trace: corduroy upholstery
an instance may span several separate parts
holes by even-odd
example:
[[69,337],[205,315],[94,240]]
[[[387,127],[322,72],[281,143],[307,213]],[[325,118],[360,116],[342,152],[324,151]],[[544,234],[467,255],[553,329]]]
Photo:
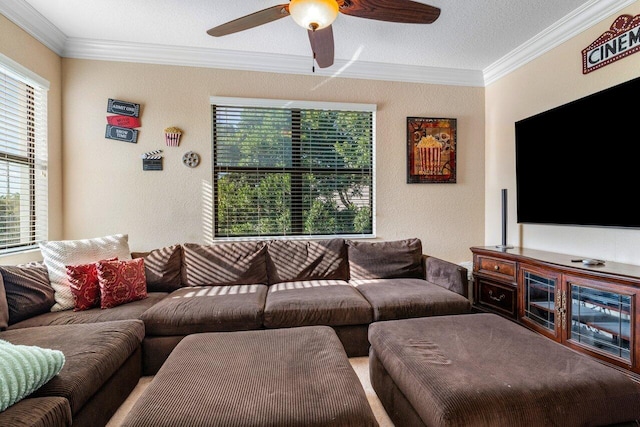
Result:
[[[36,391],[31,397],[59,396],[67,399],[74,417],[82,408],[136,351],[140,350],[142,340],[144,336],[144,324],[139,320],[128,320],[74,325],[61,325],[11,330],[0,332],[0,338],[14,344],[38,346],[63,351],[66,360],[61,372]],[[121,404],[126,396],[115,396]],[[140,357],[138,358],[138,374],[139,370]]]
[[132,252],[132,258],[144,258],[146,281],[147,279],[147,288],[148,292],[169,292],[178,289],[182,286],[181,279],[182,249],[182,245],[174,245],[157,249],[147,252]]
[[37,262],[32,263],[11,266],[0,266],[0,274],[3,280],[6,300],[8,307],[9,318],[8,323],[11,325],[39,314],[48,312],[55,303],[54,296],[54,291],[49,282],[49,278],[47,269],[43,263]]
[[[193,334],[223,331],[238,331],[321,326],[331,328],[341,343],[341,349],[350,357],[366,355],[370,346],[367,337],[368,326],[374,319],[374,309],[381,312],[387,307],[399,316],[417,314],[415,306],[403,312],[394,293],[401,288],[388,289],[374,305],[349,280],[348,244],[344,239],[309,240],[289,240],[218,243],[213,245],[183,244],[130,254],[135,258],[144,258],[148,298],[107,309],[96,308],[84,311],[47,311],[54,300],[47,296],[46,307],[16,323],[9,322],[9,307],[2,304],[8,298],[0,293],[0,330],[8,323],[8,330],[0,333],[39,343],[44,347],[63,347],[74,356],[69,359],[61,380],[57,380],[56,393],[67,397],[72,410],[74,427],[101,425],[106,422],[134,387],[141,374],[154,375],[179,343]],[[420,276],[418,280],[426,283],[418,239],[358,245],[370,266],[367,274],[386,277]],[[144,340],[125,360],[120,347],[127,353],[128,344],[114,342],[110,339],[99,340],[84,331],[111,326],[113,335],[129,335],[127,322],[117,322],[139,318],[144,321]],[[456,271],[448,277],[460,283],[451,285],[452,290],[467,286],[466,275],[457,274],[464,269],[450,263],[445,267]],[[446,274],[436,277],[443,288],[448,286]],[[227,358],[236,358],[240,353],[228,349]],[[442,312],[430,308],[422,311],[428,315]],[[43,270],[43,263],[35,263],[28,267]],[[105,369],[112,375],[104,382]],[[247,368],[247,376],[254,372],[253,366]],[[15,268],[7,266],[8,277]],[[26,417],[29,423],[38,424],[32,418]],[[45,284],[45,294],[53,289]],[[422,304],[418,299],[410,304]]]
[[469,300],[461,295],[450,291],[442,287],[421,279],[402,278],[394,279],[359,279],[351,280],[350,284],[356,288],[366,299],[373,309],[373,321],[379,321],[420,317],[470,313],[471,309],[471,304]]
[[262,327],[264,307],[267,290],[267,285],[255,284],[253,285],[214,286],[199,286],[180,288],[143,313],[141,318],[145,323],[147,335],[154,336],[183,335],[202,332],[227,331],[258,329]]
[[7,301],[6,296],[2,275],[0,273],[0,331],[4,330],[8,327],[9,317],[9,309]]
[[248,427],[253,426],[378,426],[377,422],[369,405],[363,388],[351,366],[340,342],[332,329],[324,326],[240,332],[194,334],[182,339],[124,420],[123,427],[206,426]]
[[347,249],[344,239],[331,239],[314,241],[298,240],[276,240],[269,242],[267,253],[267,268],[269,280],[269,284],[298,281],[321,280],[348,280],[349,274],[347,256]]
[[234,242],[208,245],[186,243],[182,245],[182,280],[183,286],[194,286],[264,284],[268,283],[266,261],[267,242]]
[[[374,323],[369,327],[371,377],[373,387],[391,418],[398,425],[410,425],[441,426],[598,426],[640,420],[640,385],[622,373],[548,339],[517,324],[493,314],[469,314],[398,320]],[[405,410],[408,402],[418,418]]]
[[439,258],[431,256],[424,255],[422,256],[425,275],[424,279],[443,288],[454,292],[467,298],[469,293],[468,285],[468,273],[466,269],[460,266]]
[[42,326],[74,324],[92,323],[112,321],[138,319],[145,311],[165,298],[169,294],[156,292],[154,293],[149,293],[145,299],[132,302],[108,309],[102,309],[98,307],[87,310],[77,312],[69,310],[45,313],[22,321],[13,325],[9,326],[9,330]]
[[70,406],[68,400],[63,397],[38,397],[25,399],[18,402],[0,413],[0,426],[7,427],[70,427],[72,424],[72,416]]
[[422,245],[420,240],[416,238],[402,240],[377,242],[347,241],[350,279],[403,278],[424,278],[422,258]]
[[264,319],[264,327],[269,328],[274,328],[319,325],[326,325],[333,326],[367,324],[372,321],[372,314],[371,307],[365,298],[356,290],[345,281],[335,280],[318,280],[312,281],[290,282],[270,285],[266,301]]
[[[188,243],[182,245],[182,273],[183,287],[170,293],[168,297],[141,315],[146,327],[144,371],[147,375],[155,373],[175,344],[186,335],[193,333],[323,325],[332,326],[338,334],[350,357],[367,355],[369,346],[366,336],[368,324],[375,320],[434,315],[468,313],[471,302],[456,293],[469,287],[465,268],[443,260],[438,265],[435,257],[430,264],[439,268],[437,273],[425,272],[425,260],[431,258],[423,255],[421,241],[417,238],[383,242],[357,242],[336,238],[321,240],[298,240],[294,239],[251,242],[224,242],[208,245]],[[168,256],[163,256],[155,268],[159,270],[170,269]],[[365,288],[353,286],[364,276],[372,285]],[[429,274],[437,283],[425,281],[425,274]],[[162,248],[161,253],[170,254],[172,248]],[[134,256],[150,256],[150,254],[138,253]]]

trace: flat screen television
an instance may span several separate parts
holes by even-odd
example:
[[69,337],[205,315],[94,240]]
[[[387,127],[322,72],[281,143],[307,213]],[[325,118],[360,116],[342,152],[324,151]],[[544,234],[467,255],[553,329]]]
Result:
[[640,228],[640,211],[637,207],[640,191],[640,114],[635,103],[640,97],[640,77],[516,122],[515,131],[517,223],[570,225],[627,228]]

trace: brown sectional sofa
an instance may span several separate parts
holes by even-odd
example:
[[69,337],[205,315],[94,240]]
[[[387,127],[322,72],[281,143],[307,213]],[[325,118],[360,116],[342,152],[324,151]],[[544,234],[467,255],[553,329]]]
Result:
[[[66,360],[63,370],[46,384],[35,392],[31,397],[64,397],[73,421],[73,425],[92,426],[106,423],[137,383],[141,375],[142,360],[141,343],[144,336],[144,324],[139,320],[125,320],[83,324],[45,326],[23,329],[16,329],[0,332],[0,338],[14,344],[52,348],[63,352]],[[23,424],[14,425],[39,425],[42,421],[39,414],[24,411],[27,418],[22,419]],[[13,425],[4,419],[5,415],[11,417],[13,406],[0,414],[0,425],[4,426]],[[67,422],[61,423],[56,417],[48,419],[48,426],[71,425]],[[21,402],[27,402],[33,399],[29,398]],[[34,401],[36,408],[40,404]]]
[[[6,289],[0,288],[0,299],[5,291],[9,304],[7,327],[2,330],[2,304],[0,300],[0,341],[60,349],[67,358],[61,372],[37,392],[0,413],[0,425],[104,425],[135,386],[140,376],[155,373],[182,338],[193,333],[268,329],[318,325],[332,326],[349,356],[366,356],[369,348],[367,333],[369,324],[376,321],[440,315],[469,313],[467,270],[459,265],[423,254],[420,239],[410,239],[392,242],[358,242],[341,239],[309,240],[283,240],[221,243],[212,245],[186,243],[132,255],[145,258],[148,297],[144,299],[108,309],[49,312],[53,300],[42,279],[42,263],[19,266],[0,266]],[[40,283],[34,287],[32,271],[40,273]]]

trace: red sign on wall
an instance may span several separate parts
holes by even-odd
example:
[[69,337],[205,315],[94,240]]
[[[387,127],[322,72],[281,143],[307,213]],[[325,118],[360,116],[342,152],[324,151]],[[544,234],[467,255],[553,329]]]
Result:
[[640,15],[621,15],[614,21],[609,30],[604,33],[582,51],[583,67],[583,74],[587,74],[591,72],[632,54],[640,50]]
[[128,128],[135,128],[140,127],[140,119],[136,117],[132,117],[120,115],[116,115],[112,116],[107,116],[107,121],[110,125],[123,127]]

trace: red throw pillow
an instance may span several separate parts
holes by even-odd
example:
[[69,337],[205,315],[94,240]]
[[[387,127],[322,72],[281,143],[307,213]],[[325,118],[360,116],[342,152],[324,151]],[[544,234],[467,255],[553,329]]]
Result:
[[100,291],[100,305],[102,309],[111,308],[125,303],[143,299],[147,297],[145,269],[143,257],[139,259],[115,261],[106,261],[98,263],[97,272]]
[[[100,290],[97,272],[97,266],[100,261],[94,263],[66,266],[66,270],[71,292],[74,299],[74,311],[80,311],[89,309],[100,305]],[[118,257],[114,257],[103,261],[116,261]]]

